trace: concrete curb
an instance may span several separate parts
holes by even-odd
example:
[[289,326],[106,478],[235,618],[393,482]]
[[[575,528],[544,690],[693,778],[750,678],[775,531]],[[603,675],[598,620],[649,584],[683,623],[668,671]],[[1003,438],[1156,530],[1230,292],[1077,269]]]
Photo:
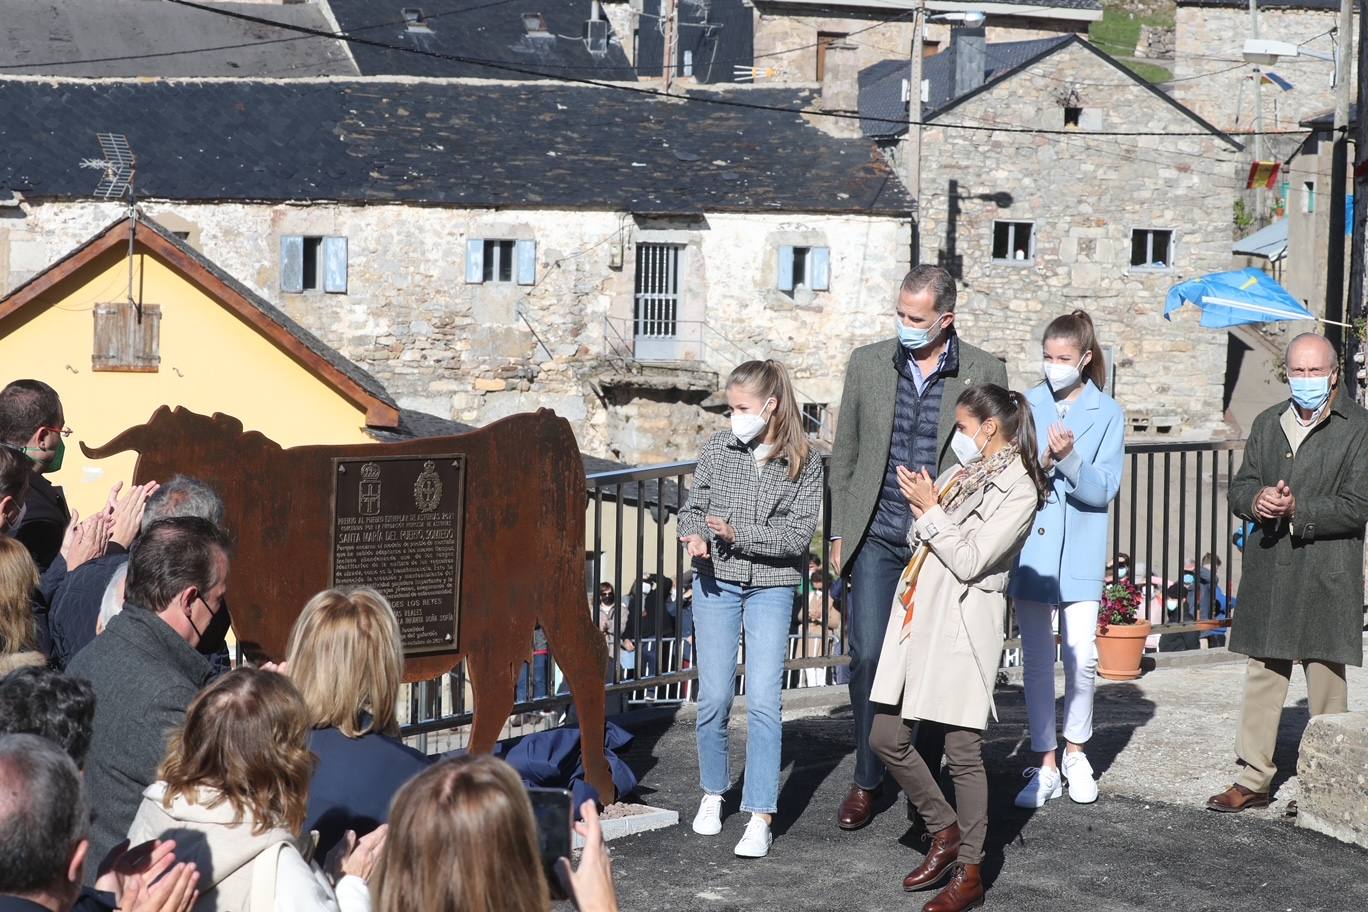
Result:
[[[605,842],[641,833],[665,828],[677,825],[681,818],[677,811],[642,805],[644,811],[621,817],[600,818],[600,824]],[[579,833],[573,833],[573,849],[582,849],[585,843],[584,839]]]

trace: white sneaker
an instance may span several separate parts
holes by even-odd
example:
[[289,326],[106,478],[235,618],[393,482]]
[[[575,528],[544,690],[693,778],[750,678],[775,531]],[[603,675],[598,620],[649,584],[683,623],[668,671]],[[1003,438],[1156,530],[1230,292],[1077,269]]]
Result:
[[1093,770],[1085,754],[1079,750],[1078,752],[1065,752],[1062,768],[1064,778],[1067,779],[1069,796],[1073,802],[1084,804],[1095,802],[1099,793]]
[[759,858],[767,855],[773,840],[769,824],[759,815],[753,813],[741,839],[737,844],[734,850],[734,854],[740,857]]
[[1042,807],[1048,800],[1059,797],[1062,793],[1061,777],[1058,768],[1028,768],[1024,773],[1029,779],[1028,784],[1016,795],[1015,802],[1016,807],[1032,809]]
[[719,834],[722,830],[721,815],[723,800],[721,795],[705,794],[700,803],[699,808],[692,824],[693,831],[700,835],[711,836]]

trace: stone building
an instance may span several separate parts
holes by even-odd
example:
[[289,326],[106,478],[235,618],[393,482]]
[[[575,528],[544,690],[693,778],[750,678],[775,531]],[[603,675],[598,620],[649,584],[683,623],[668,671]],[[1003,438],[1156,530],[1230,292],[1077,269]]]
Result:
[[[1298,122],[1334,107],[1333,62],[1308,56],[1289,58],[1258,68],[1243,61],[1242,48],[1252,34],[1251,17],[1247,0],[1177,0],[1172,91],[1174,98],[1223,131],[1248,131],[1254,129],[1256,96],[1255,78],[1265,80],[1259,88],[1265,132],[1298,131]],[[1332,55],[1336,49],[1339,0],[1262,0],[1258,4],[1259,36],[1301,46],[1304,50]],[[1267,138],[1268,150],[1264,160],[1283,160],[1294,151],[1303,134]],[[1349,39],[1351,60],[1356,60],[1357,22]]]
[[[1302,121],[1302,126],[1311,130],[1284,164],[1282,173],[1286,196],[1284,204],[1287,236],[1287,251],[1282,280],[1283,286],[1317,315],[1325,316],[1326,287],[1331,239],[1331,209],[1336,203],[1331,182],[1333,135],[1333,114],[1324,114]],[[1343,247],[1344,289],[1348,289],[1350,236],[1353,222],[1354,179],[1351,167],[1346,174],[1344,192],[1347,199],[1344,235],[1338,241]]]
[[348,80],[0,81],[0,291],[3,295],[117,218],[120,206],[91,199],[99,175],[78,165],[98,152],[94,131],[124,132],[138,157],[137,190],[141,208],[259,296],[374,376],[401,407],[473,424],[544,406],[572,420],[584,452],[634,463],[690,458],[701,438],[722,425],[716,398],[724,372],[749,357],[777,357],[790,365],[814,433],[830,423],[824,407],[837,401],[850,348],[889,334],[891,299],[910,256],[910,201],[871,140],[836,138],[813,128],[813,92],[793,89],[732,90],[725,98],[761,109],[716,104],[718,93],[694,89],[688,101],[665,101],[624,92],[544,83],[354,79]]
[[[1198,438],[1224,433],[1227,334],[1197,328],[1196,313],[1181,313],[1171,324],[1162,318],[1165,293],[1185,278],[1229,268],[1232,237],[1231,209],[1239,144],[1077,36],[972,47],[984,38],[965,29],[946,52],[927,60],[928,99],[922,136],[921,259],[945,264],[963,282],[964,315],[959,322],[966,337],[1005,358],[1013,385],[1024,387],[1039,382],[1040,334],[1052,317],[1079,307],[1092,314],[1114,370],[1114,393],[1127,411],[1132,433]],[[867,134],[880,139],[897,159],[906,154],[905,128],[872,119],[903,117],[901,62],[862,73],[860,104]],[[1097,135],[1126,132],[1157,135]]]
[[[856,66],[864,68],[897,53],[907,56],[912,44],[912,17],[917,4],[908,0],[679,0],[680,30],[676,72],[697,82],[732,82],[739,68],[757,67],[757,81],[772,84],[819,83],[825,81],[828,52],[834,44],[855,48]],[[950,25],[934,18],[942,13],[984,12],[990,41],[1008,41],[1087,33],[1090,23],[1103,17],[1098,0],[999,0],[980,4],[963,0],[931,0],[924,5],[930,18],[925,31],[924,53],[934,54],[948,45]],[[635,27],[633,59],[641,79],[660,76],[663,38],[658,26],[663,0],[631,0],[630,4],[609,2],[605,5],[620,35]],[[626,13],[621,21],[612,11],[624,7],[637,11],[633,27]]]

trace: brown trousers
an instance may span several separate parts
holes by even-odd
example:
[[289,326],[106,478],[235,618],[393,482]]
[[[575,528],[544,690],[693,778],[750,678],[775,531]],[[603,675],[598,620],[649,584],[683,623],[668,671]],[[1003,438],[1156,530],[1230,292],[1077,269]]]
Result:
[[895,714],[879,712],[874,717],[868,742],[925,822],[928,832],[936,833],[955,823],[959,824],[962,839],[957,861],[967,864],[981,864],[987,828],[988,792],[986,771],[982,757],[982,731],[955,727],[927,721],[916,723],[924,729],[929,726],[944,733],[946,762],[954,782],[958,812],[949,804],[941,790],[936,773],[931,770],[915,748],[910,723]]
[[[1244,768],[1236,781],[1239,785],[1256,792],[1268,792],[1277,771],[1273,759],[1281,717],[1294,662],[1283,659],[1260,659],[1251,657],[1248,664],[1236,750]],[[1302,663],[1307,684],[1310,716],[1347,712],[1347,687],[1344,664],[1305,660]]]

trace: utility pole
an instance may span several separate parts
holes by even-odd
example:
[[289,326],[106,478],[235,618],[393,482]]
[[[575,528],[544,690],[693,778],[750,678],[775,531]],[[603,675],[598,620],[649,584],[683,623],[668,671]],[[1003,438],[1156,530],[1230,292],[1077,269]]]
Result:
[[[1368,315],[1365,299],[1365,268],[1368,257],[1368,174],[1360,175],[1356,167],[1354,178],[1355,196],[1349,298],[1346,310],[1348,322],[1355,326]],[[1365,355],[1365,346],[1352,331],[1349,335],[1343,377],[1348,391],[1355,392],[1360,403],[1368,403],[1368,385],[1358,380],[1358,373],[1365,365],[1358,360]],[[1361,11],[1359,17],[1358,65],[1356,77],[1358,100],[1368,99],[1368,60],[1364,59],[1368,51],[1368,16]],[[1358,156],[1362,159],[1368,152],[1368,117],[1356,116],[1354,121],[1357,141]]]
[[[1255,65],[1253,74],[1254,118],[1253,157],[1256,162],[1262,161],[1264,152],[1263,137],[1263,114],[1261,85],[1263,80],[1261,66]],[[1256,183],[1255,190],[1255,227],[1263,227],[1265,214],[1264,187]],[[1257,0],[1249,0],[1249,7],[1251,22],[1251,38],[1258,39],[1260,35]]]
[[919,0],[913,18],[909,83],[909,121],[907,137],[908,145],[904,163],[904,179],[906,188],[913,198],[915,205],[915,213],[911,227],[912,242],[911,257],[913,266],[921,264],[920,240],[923,215],[921,183],[922,127],[922,89],[924,54],[925,0]]
[[1329,230],[1325,305],[1326,337],[1342,355],[1344,335],[1341,327],[1334,324],[1344,322],[1344,259],[1346,244],[1346,184],[1348,180],[1349,130],[1351,89],[1350,78],[1353,43],[1353,0],[1341,0],[1336,40],[1334,129],[1332,150],[1331,191],[1331,210],[1329,214]]
[[671,89],[677,66],[678,48],[678,0],[666,0],[665,29],[664,33],[662,65],[663,90],[668,93]]

